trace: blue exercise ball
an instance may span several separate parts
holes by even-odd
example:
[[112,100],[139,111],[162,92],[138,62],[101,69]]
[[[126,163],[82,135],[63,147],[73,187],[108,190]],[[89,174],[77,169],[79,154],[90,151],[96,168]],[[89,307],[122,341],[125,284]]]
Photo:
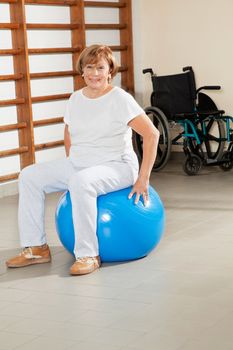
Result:
[[[137,205],[134,202],[134,198],[128,199],[131,187],[99,196],[97,200],[98,213],[97,222],[97,233],[99,244],[99,251],[102,262],[127,261],[141,258],[149,254],[156,246],[159,242],[164,231],[165,219],[164,208],[160,198],[156,191],[150,185],[149,190],[149,204],[145,207],[141,197]],[[73,226],[71,201],[69,191],[62,195],[57,206],[56,213],[56,227],[61,242],[67,250],[73,254],[74,246],[74,230]]]

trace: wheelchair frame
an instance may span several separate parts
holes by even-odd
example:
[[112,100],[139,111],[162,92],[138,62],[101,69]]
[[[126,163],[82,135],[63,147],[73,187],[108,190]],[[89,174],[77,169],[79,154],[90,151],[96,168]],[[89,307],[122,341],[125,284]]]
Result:
[[[202,90],[220,90],[221,86],[203,86],[196,90],[194,73],[191,66],[183,68],[183,73],[174,75],[157,77],[151,68],[143,70],[143,74],[150,73],[152,81],[153,89],[151,96],[151,106],[145,108],[145,112],[152,120],[154,124],[160,131],[160,138],[158,147],[157,158],[153,167],[153,171],[159,171],[166,165],[170,157],[171,149],[171,145],[182,145],[184,153],[186,157],[183,163],[183,168],[186,174],[191,175],[196,175],[203,166],[218,165],[222,170],[227,171],[233,167],[233,129],[230,127],[233,122],[233,117],[224,115],[226,113],[222,110],[218,110],[216,105],[209,96],[199,91]],[[139,159],[142,159],[143,147],[142,138],[136,133],[134,142]],[[182,130],[179,134],[172,139],[170,133],[170,125],[179,125]],[[226,143],[229,145],[225,150]],[[178,96],[178,103],[175,96]],[[217,131],[217,135],[213,134]]]

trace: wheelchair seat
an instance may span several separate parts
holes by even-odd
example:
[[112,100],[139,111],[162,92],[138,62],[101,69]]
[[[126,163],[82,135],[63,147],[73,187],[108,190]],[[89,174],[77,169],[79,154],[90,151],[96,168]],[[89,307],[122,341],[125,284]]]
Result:
[[224,114],[226,112],[223,110],[212,110],[208,111],[200,111],[193,113],[183,113],[175,114],[172,119],[176,121],[180,119],[184,119],[188,118],[188,119],[193,117],[197,117],[197,115],[200,120],[206,119],[204,118],[208,117],[212,118],[210,117],[220,116]]

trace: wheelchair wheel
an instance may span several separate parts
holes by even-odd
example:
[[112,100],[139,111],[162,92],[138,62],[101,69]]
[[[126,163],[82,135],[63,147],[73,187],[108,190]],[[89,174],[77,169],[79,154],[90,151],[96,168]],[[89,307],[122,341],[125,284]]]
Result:
[[223,163],[219,165],[220,169],[224,171],[228,171],[232,169],[233,167],[233,158],[232,160],[231,153],[229,151],[225,151],[223,154],[221,161],[223,161]]
[[[155,107],[147,107],[145,110],[146,113],[160,133],[159,144],[158,143],[157,156],[155,162],[153,166],[153,171],[158,171],[162,169],[167,163],[170,156],[171,150],[171,142],[169,128],[169,124],[166,117],[163,112],[159,109]],[[143,142],[142,138],[139,134],[135,133],[134,136],[134,143],[136,152],[140,161],[142,160],[143,150]]]
[[198,146],[196,140],[190,139],[189,143],[190,149],[192,153],[197,155],[202,158],[210,159],[214,160],[221,159],[224,149],[225,144],[226,136],[225,124],[223,120],[211,118],[205,122],[205,133],[201,122],[198,123],[196,130],[199,138],[200,138],[201,144]]
[[192,175],[196,175],[200,170],[202,166],[202,159],[198,156],[194,154],[190,154],[192,155],[187,156],[183,164],[183,169],[186,174],[192,176]]

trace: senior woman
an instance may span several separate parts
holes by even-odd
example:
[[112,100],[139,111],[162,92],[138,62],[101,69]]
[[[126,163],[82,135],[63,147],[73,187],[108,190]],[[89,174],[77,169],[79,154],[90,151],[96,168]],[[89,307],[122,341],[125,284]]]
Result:
[[[64,159],[31,165],[23,169],[19,177],[19,205],[18,216],[20,240],[23,251],[16,257],[10,259],[5,263],[9,267],[20,267],[49,262],[51,261],[51,254],[47,244],[44,223],[44,206],[45,194],[58,191],[70,190],[75,238],[74,254],[76,259],[70,270],[70,275],[81,275],[89,273],[99,268],[101,264],[96,233],[97,205],[97,196],[133,185],[129,198],[135,195],[135,204],[142,195],[145,205],[148,199],[148,190],[150,173],[155,159],[159,135],[158,131],[132,96],[119,87],[114,87],[111,82],[117,72],[117,64],[110,48],[103,45],[93,45],[84,49],[80,55],[77,64],[77,71],[83,76],[86,86],[72,94],[68,102],[64,117],[65,127],[64,136],[66,155]],[[143,137],[143,160],[139,171],[137,158],[132,146],[132,129]]]

